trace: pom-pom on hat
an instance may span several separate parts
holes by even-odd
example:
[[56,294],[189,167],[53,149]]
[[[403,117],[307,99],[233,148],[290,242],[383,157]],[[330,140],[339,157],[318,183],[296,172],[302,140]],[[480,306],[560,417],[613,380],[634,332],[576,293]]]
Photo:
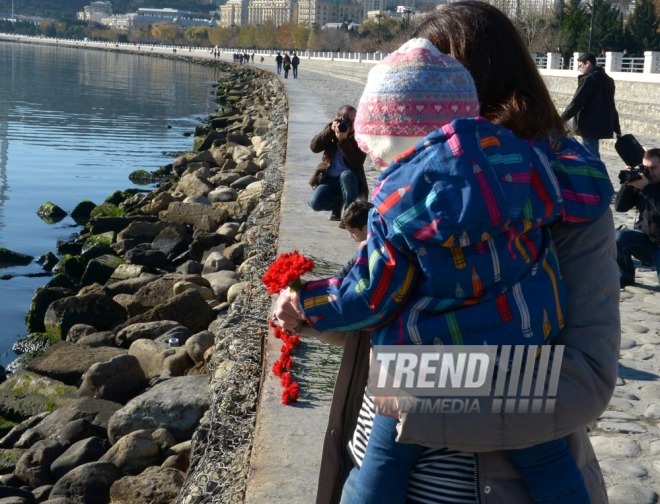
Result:
[[370,70],[367,83],[358,105],[354,126],[357,143],[364,152],[368,153],[379,167],[384,168],[398,156],[417,144],[425,136],[458,118],[479,117],[479,103],[474,81],[465,67],[454,58],[441,52],[428,39],[416,38],[408,41]]

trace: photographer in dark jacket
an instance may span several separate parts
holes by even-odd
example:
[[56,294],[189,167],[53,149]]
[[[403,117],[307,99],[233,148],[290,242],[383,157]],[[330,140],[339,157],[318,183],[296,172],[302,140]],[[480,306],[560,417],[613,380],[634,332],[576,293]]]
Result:
[[574,133],[581,136],[583,146],[596,157],[600,159],[599,148],[599,139],[611,139],[614,133],[620,137],[621,132],[618,113],[614,103],[615,87],[614,80],[606,74],[603,68],[597,66],[595,56],[590,53],[583,53],[578,58],[578,69],[581,74],[578,78],[578,86],[571,102],[560,116],[566,121],[574,117],[573,125]]
[[615,200],[615,211],[625,212],[635,207],[640,213],[634,229],[620,229],[616,231],[617,261],[620,272],[620,280],[622,288],[628,285],[634,285],[635,267],[632,260],[633,256],[647,264],[654,264],[660,280],[660,148],[646,150],[642,163],[644,168],[639,175],[624,177],[630,180],[623,184]]
[[347,207],[360,196],[368,197],[368,188],[363,165],[367,155],[360,150],[354,137],[353,123],[356,113],[356,109],[349,105],[343,105],[339,109],[336,117],[317,135],[313,138],[310,144],[311,150],[316,153],[323,152],[323,159],[310,183],[314,190],[309,200],[310,207],[315,211],[331,211],[330,220],[340,221],[342,209]]

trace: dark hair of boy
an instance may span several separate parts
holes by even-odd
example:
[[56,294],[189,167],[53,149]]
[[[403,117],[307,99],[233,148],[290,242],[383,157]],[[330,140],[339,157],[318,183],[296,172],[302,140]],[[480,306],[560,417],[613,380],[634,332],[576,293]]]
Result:
[[346,228],[348,227],[360,229],[367,225],[368,219],[368,214],[370,209],[373,208],[373,204],[364,200],[358,199],[350,204],[343,213],[342,222]]

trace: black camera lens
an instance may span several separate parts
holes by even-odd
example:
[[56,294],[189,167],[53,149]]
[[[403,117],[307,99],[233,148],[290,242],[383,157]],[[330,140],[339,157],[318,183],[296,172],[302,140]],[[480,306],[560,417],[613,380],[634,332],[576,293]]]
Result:
[[338,131],[344,133],[348,131],[350,127],[350,123],[348,123],[343,120],[340,122],[339,122],[337,127]]

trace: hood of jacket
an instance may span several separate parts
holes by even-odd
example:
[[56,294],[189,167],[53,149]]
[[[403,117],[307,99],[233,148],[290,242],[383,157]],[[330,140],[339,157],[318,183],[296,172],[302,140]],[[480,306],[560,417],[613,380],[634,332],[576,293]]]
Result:
[[587,222],[600,215],[609,204],[613,190],[604,165],[588,155],[576,141],[564,138],[561,148],[566,150],[565,160],[556,156],[548,144],[519,139],[507,128],[479,119],[458,119],[425,137],[415,148],[399,157],[382,174],[372,194],[373,203],[387,224],[393,244],[402,238],[409,247],[421,242],[450,247],[465,246],[509,233],[513,225],[519,230],[561,219],[576,222]]

